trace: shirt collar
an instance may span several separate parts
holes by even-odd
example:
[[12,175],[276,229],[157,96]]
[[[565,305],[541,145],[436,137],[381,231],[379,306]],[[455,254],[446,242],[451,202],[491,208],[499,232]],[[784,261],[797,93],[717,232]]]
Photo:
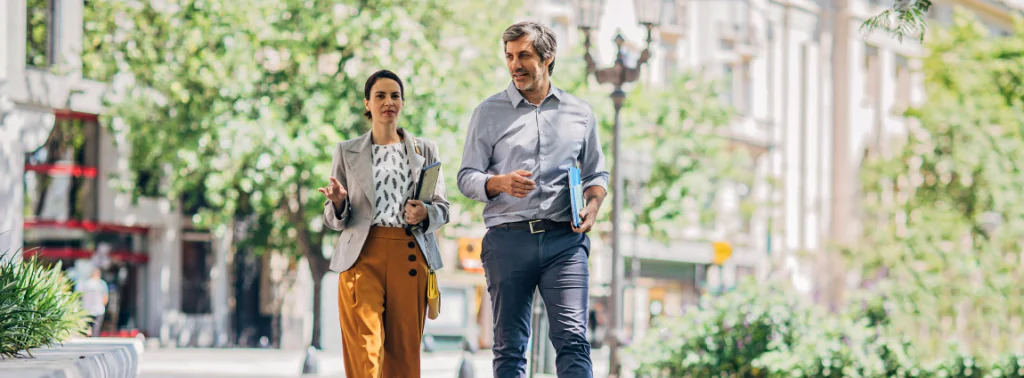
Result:
[[[522,102],[526,101],[525,97],[521,94],[517,88],[515,87],[514,82],[511,82],[506,90],[507,97],[515,108]],[[549,97],[554,97],[560,101],[562,100],[563,91],[555,86],[552,82],[549,87],[549,92],[545,99],[545,100]]]

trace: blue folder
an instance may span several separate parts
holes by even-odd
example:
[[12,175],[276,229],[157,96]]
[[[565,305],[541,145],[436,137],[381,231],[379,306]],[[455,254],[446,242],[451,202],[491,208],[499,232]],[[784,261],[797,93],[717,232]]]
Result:
[[578,168],[570,166],[568,169],[569,191],[571,202],[572,223],[574,227],[580,227],[581,221],[579,214],[584,205],[583,194],[580,172]]

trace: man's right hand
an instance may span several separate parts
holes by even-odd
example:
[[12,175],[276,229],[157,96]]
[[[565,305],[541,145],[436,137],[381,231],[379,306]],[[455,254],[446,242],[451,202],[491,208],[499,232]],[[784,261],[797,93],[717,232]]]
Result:
[[331,177],[328,185],[324,187],[318,188],[318,191],[326,196],[334,205],[336,209],[347,199],[347,191],[336,178]]
[[526,177],[532,177],[532,173],[522,170],[518,170],[506,174],[494,176],[487,180],[486,189],[488,197],[494,198],[501,193],[505,193],[516,198],[524,198],[531,192],[536,189],[536,183]]

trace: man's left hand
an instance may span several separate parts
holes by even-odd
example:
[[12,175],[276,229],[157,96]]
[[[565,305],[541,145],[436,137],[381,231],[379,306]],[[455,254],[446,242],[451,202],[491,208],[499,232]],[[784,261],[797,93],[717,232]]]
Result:
[[573,231],[577,233],[588,233],[592,228],[597,217],[598,209],[597,201],[589,201],[587,205],[582,209],[581,209],[579,214],[581,222],[580,227],[573,227]]
[[406,223],[410,225],[414,225],[418,224],[427,218],[427,212],[425,206],[422,201],[416,200],[408,200],[405,205],[404,216]]

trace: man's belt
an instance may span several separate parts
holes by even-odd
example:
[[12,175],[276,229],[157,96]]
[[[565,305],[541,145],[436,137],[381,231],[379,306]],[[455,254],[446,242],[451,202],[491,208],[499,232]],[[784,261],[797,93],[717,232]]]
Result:
[[510,230],[527,230],[534,234],[541,233],[552,230],[563,229],[572,229],[570,222],[559,222],[543,219],[540,220],[535,220],[515,222],[507,223],[496,226],[495,228]]

